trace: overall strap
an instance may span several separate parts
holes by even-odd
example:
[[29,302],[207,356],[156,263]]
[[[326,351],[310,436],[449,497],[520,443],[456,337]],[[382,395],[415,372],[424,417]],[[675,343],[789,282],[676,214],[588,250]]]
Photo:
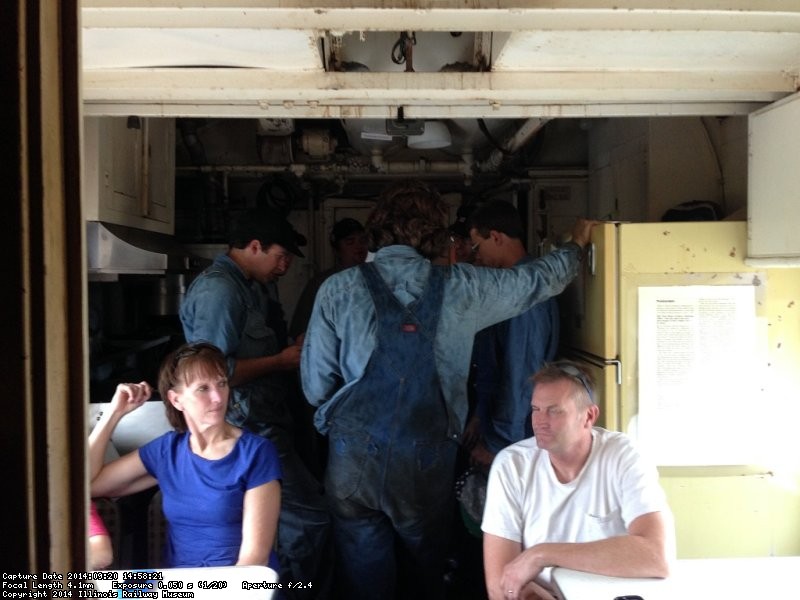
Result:
[[[376,308],[378,326],[379,332],[383,325],[389,325],[393,328],[392,334],[396,333],[395,324],[404,332],[415,332],[419,330],[425,331],[430,338],[434,337],[442,305],[444,277],[443,269],[432,265],[429,274],[422,296],[408,305],[403,305],[395,296],[373,263],[363,263],[358,267],[364,277]],[[388,323],[386,312],[393,314]]]

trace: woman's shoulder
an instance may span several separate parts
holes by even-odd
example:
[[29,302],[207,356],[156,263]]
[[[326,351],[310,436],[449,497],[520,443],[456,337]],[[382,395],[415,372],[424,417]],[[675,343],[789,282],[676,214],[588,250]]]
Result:
[[175,446],[177,444],[188,435],[174,430],[170,430],[153,439],[141,448],[163,448]]
[[250,453],[262,452],[265,451],[269,453],[277,455],[277,450],[272,442],[268,439],[242,428],[240,438],[237,442],[244,451]]
[[189,440],[191,434],[187,431],[182,432],[173,430],[165,433],[153,440],[154,446],[160,450],[164,454],[168,454],[174,456],[184,452],[191,452]]
[[242,434],[237,442],[238,450],[236,462],[244,467],[247,479],[258,484],[277,479],[282,477],[279,455],[275,446],[270,440],[243,429]]
[[148,470],[152,473],[165,467],[166,465],[173,464],[176,457],[181,451],[182,447],[188,449],[188,445],[185,441],[188,434],[179,432],[173,430],[166,432],[140,447],[138,450],[140,458]]

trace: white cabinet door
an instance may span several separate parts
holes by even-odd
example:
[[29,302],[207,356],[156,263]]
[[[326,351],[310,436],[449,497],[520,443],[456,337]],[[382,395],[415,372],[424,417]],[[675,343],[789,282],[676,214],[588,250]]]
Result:
[[83,206],[85,219],[101,221],[169,234],[174,234],[175,119],[133,119],[115,117],[111,118],[86,118],[84,122]]
[[147,181],[145,209],[147,218],[169,225],[171,234],[173,232],[174,212],[175,166],[175,124],[173,119],[148,119],[146,128],[147,150]]
[[134,215],[138,215],[142,213],[143,165],[144,120],[140,119],[115,118],[108,121],[104,135],[110,148],[110,156],[104,157],[108,162],[110,187],[107,198],[108,206],[113,210]]
[[797,231],[797,225],[800,220],[800,94],[795,94],[749,115],[748,211],[748,254],[747,263],[754,266],[800,266],[800,238]]

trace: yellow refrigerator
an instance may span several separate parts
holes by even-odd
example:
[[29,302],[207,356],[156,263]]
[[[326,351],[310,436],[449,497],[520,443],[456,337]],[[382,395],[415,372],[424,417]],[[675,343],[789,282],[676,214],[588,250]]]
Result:
[[746,266],[746,222],[684,222],[680,223],[608,223],[596,227],[579,276],[560,297],[562,354],[587,366],[596,379],[601,410],[599,425],[630,434],[655,462],[675,516],[679,558],[800,554],[800,507],[798,446],[790,426],[780,416],[797,414],[800,320],[792,303],[800,288],[800,270],[759,269]]

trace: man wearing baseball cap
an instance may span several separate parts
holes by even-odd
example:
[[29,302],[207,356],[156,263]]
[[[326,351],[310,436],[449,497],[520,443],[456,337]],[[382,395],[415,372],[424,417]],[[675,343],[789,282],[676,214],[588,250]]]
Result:
[[289,270],[294,256],[304,257],[299,247],[307,242],[280,213],[265,209],[247,210],[235,219],[230,230],[228,251],[216,257],[213,263],[191,283],[179,313],[187,342],[207,341],[219,347],[227,358],[231,394],[226,417],[230,423],[250,430],[271,440],[279,452],[283,474],[277,550],[281,565],[281,581],[314,581],[314,588],[296,597],[324,597],[326,577],[323,572],[328,567],[324,549],[328,546],[330,520],[320,484],[309,472],[295,450],[291,414],[287,405],[288,393],[287,381],[291,373],[298,368],[302,339],[287,346],[285,327],[275,325],[282,321],[280,306],[264,291]]

